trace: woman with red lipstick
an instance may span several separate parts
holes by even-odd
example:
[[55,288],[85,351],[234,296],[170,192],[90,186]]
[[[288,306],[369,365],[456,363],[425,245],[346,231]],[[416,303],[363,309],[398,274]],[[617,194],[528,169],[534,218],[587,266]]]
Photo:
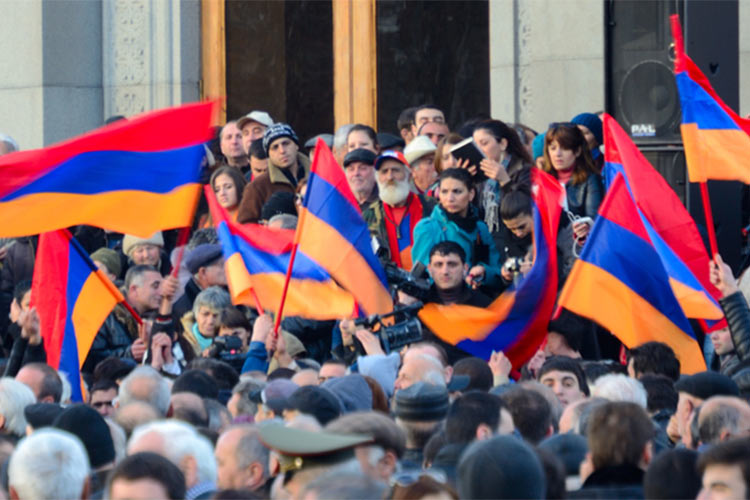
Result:
[[[545,159],[544,170],[556,177],[566,190],[566,204],[564,208],[572,219],[585,218],[594,219],[604,196],[604,189],[601,176],[597,173],[586,142],[584,135],[576,125],[571,123],[553,123],[547,132],[545,139],[544,155]],[[579,242],[583,242],[588,234],[592,225],[592,221],[579,221],[573,220],[573,230]],[[563,225],[568,218],[563,217],[562,221]]]

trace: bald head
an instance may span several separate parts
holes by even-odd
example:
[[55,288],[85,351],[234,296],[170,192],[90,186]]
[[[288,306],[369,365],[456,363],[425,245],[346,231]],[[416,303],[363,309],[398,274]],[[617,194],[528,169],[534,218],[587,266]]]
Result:
[[438,359],[429,355],[417,352],[411,354],[407,353],[405,357],[394,386],[395,391],[405,389],[418,382],[423,382],[435,385],[446,386],[446,379],[444,370],[442,365]]
[[698,418],[699,432],[701,443],[706,444],[713,444],[731,439],[747,436],[750,432],[750,405],[742,399],[728,396],[714,396],[705,401],[701,407]]
[[154,407],[145,402],[135,401],[119,408],[116,412],[114,418],[115,422],[121,426],[129,436],[136,427],[161,418],[159,414]]

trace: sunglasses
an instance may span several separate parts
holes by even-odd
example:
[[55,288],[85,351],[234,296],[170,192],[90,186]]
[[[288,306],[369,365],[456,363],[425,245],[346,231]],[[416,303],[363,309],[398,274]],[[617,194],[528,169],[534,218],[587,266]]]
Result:
[[441,484],[447,484],[447,476],[442,471],[431,469],[428,470],[416,470],[403,472],[393,475],[390,479],[390,486],[392,487],[396,486],[407,487],[416,483],[423,477],[427,477],[432,479]]
[[561,127],[564,128],[577,128],[577,125],[571,122],[554,122],[549,124],[549,129],[556,129]]

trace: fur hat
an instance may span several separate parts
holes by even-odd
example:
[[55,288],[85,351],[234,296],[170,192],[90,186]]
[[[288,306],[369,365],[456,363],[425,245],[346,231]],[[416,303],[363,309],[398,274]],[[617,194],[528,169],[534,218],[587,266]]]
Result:
[[142,238],[131,235],[126,235],[123,237],[122,244],[123,253],[129,257],[133,249],[137,246],[143,244],[151,244],[164,248],[164,240],[161,232],[159,230],[148,238]]

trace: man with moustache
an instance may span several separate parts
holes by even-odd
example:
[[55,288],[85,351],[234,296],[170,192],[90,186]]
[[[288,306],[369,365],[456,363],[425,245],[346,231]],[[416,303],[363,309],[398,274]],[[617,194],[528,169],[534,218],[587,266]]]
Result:
[[364,210],[363,215],[372,235],[376,240],[383,258],[406,270],[411,270],[412,266],[411,250],[413,243],[413,231],[418,221],[429,215],[434,207],[434,201],[427,201],[424,196],[411,192],[409,165],[402,152],[386,151],[375,159],[375,168],[379,199],[373,202]]

